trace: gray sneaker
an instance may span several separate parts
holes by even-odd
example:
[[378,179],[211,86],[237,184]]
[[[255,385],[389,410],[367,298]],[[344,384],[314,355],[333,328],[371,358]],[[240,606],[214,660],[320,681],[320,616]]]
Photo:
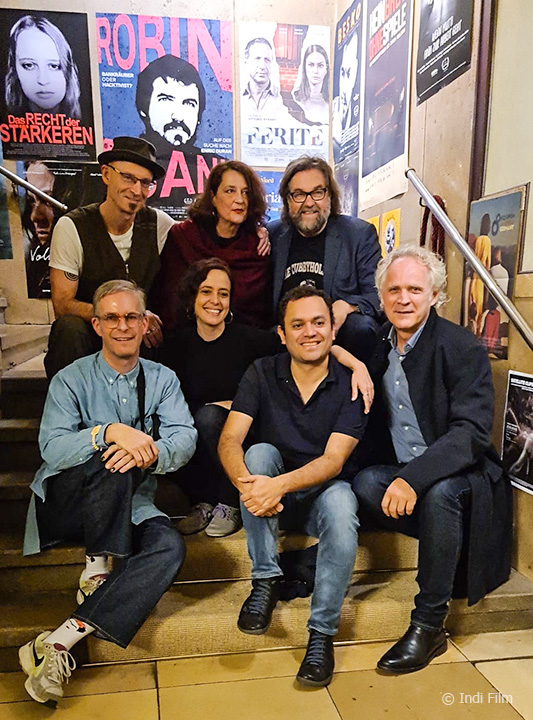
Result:
[[242,524],[241,514],[238,508],[218,503],[213,512],[212,519],[205,531],[207,536],[214,537],[223,537],[232,534],[241,528]]
[[184,535],[193,534],[199,532],[208,526],[212,517],[213,511],[213,506],[208,503],[197,503],[190,511],[186,517],[185,517],[177,523],[177,528],[180,533]]

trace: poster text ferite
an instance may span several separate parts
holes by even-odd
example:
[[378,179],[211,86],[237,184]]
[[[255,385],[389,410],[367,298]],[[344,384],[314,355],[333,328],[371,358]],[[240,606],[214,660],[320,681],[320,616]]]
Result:
[[362,155],[359,191],[359,209],[363,210],[406,191],[408,182],[404,174],[408,164],[408,114],[410,91],[410,67],[412,24],[412,0],[368,0],[365,19],[366,33],[364,93],[364,111],[361,150]]
[[89,54],[87,14],[3,9],[0,12],[0,111],[0,135],[5,159],[54,158],[88,160],[95,159],[95,143]]
[[177,219],[183,219],[197,194],[203,192],[205,180],[213,166],[224,159],[233,158],[233,95],[231,22],[227,21],[116,14],[96,14],[97,44],[104,141],[104,148],[111,147],[113,138],[120,135],[141,136],[156,145],[158,161],[167,168],[166,176],[158,182],[148,201],[149,205],[161,208]]

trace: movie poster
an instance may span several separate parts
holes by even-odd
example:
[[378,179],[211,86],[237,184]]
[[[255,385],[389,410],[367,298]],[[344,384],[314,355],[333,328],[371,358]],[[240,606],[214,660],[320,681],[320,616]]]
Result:
[[420,25],[417,58],[417,104],[420,104],[464,73],[470,67],[471,61],[473,0],[420,0]]
[[155,145],[158,161],[167,168],[166,176],[160,180],[148,200],[149,205],[162,209],[177,219],[186,219],[188,208],[199,193],[203,192],[205,180],[214,165],[233,156],[233,109],[232,34],[230,21],[175,18],[138,15],[96,14],[97,54],[99,67],[104,143],[104,149],[110,149],[114,137],[124,135],[144,137]]
[[383,258],[400,245],[400,225],[401,209],[397,208],[384,213],[381,217],[381,234],[379,235],[382,255]]
[[283,172],[258,170],[257,173],[265,189],[267,205],[267,222],[272,222],[280,219],[283,203],[279,191],[279,187],[283,174]]
[[362,36],[362,4],[361,0],[356,0],[344,14],[337,24],[335,34],[333,99],[332,108],[332,126],[333,154],[335,164],[339,163],[348,156],[358,153],[359,147],[360,113],[360,88]]
[[[518,253],[522,241],[524,228],[523,213],[527,196],[527,186],[520,186],[504,192],[492,195],[471,203],[468,239],[468,243],[480,261],[489,272],[500,288],[508,297],[512,297]],[[487,349],[491,357],[498,359],[508,358],[509,318],[489,292],[482,281],[469,264],[465,262],[462,308],[462,324],[470,329]]]
[[95,159],[95,145],[87,22],[87,14],[25,10],[1,9],[0,14],[0,76],[3,80],[0,84],[0,135],[5,159],[52,158],[87,160]]
[[291,25],[272,22],[244,22],[239,24],[240,79],[241,159],[254,166],[285,167],[292,160],[304,154],[319,155],[327,160],[329,153],[330,28],[323,26]]
[[46,158],[17,163],[17,174],[38,189],[67,206],[67,210],[61,211],[33,193],[18,186],[19,206],[22,226],[28,298],[51,298],[49,270],[50,249],[52,234],[57,221],[64,213],[82,205],[103,201],[105,197],[105,187],[101,180],[100,166],[95,163],[72,163],[60,161],[51,161]]
[[514,486],[533,495],[533,375],[509,370],[506,407],[503,434],[503,444],[502,457],[503,465],[509,475]]
[[410,88],[410,65],[412,30],[412,0],[367,0],[365,21],[366,33],[364,94],[364,110],[361,146],[362,157],[359,190],[359,208],[363,210],[406,191],[409,184],[405,175],[408,164],[408,119]]

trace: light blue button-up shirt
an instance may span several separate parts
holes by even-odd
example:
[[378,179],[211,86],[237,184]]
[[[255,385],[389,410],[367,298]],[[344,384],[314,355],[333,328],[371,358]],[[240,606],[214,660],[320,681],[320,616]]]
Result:
[[[34,494],[45,500],[47,478],[88,461],[94,453],[104,450],[107,446],[104,440],[106,428],[114,422],[141,429],[137,388],[139,364],[127,374],[118,373],[109,366],[100,352],[76,361],[57,374],[51,381],[40,426],[39,443],[43,463],[37,472],[31,487]],[[133,496],[132,505],[132,522],[137,525],[148,518],[165,515],[155,507],[154,500],[157,483],[154,475],[172,472],[187,463],[194,453],[197,435],[190,412],[184,399],[177,376],[166,367],[148,360],[140,359],[145,373],[145,432],[152,434],[154,415],[158,417],[160,438],[155,442],[159,452],[156,468],[148,472]],[[26,526],[24,554],[40,552],[40,547],[35,508],[35,498],[32,494]],[[95,439],[98,450],[93,447],[92,428],[102,425]]]
[[391,347],[388,357],[389,365],[382,379],[384,395],[388,409],[389,427],[393,444],[397,458],[399,463],[407,463],[414,458],[423,454],[427,447],[419,426],[410,396],[408,381],[402,366],[403,359],[413,348],[418,340],[425,326],[425,323],[410,339],[405,345],[403,353],[398,352],[396,332],[393,326],[388,337]]

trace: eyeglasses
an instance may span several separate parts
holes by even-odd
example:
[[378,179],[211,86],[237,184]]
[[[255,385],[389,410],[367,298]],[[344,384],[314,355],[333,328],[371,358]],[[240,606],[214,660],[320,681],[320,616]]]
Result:
[[293,201],[299,204],[303,204],[306,200],[309,195],[315,201],[323,200],[328,192],[328,189],[324,187],[321,188],[317,188],[309,192],[306,192],[302,190],[295,190],[294,192],[290,192],[289,195]]
[[141,179],[129,173],[125,173],[119,170],[115,167],[111,165],[106,166],[113,169],[116,173],[120,175],[124,182],[128,185],[132,186],[139,182],[143,190],[149,191],[156,185],[155,181],[146,179]]
[[128,327],[133,327],[137,325],[142,321],[144,314],[133,312],[122,315],[113,313],[109,313],[102,316],[96,316],[105,326],[111,329],[118,327],[119,323],[123,319]]

